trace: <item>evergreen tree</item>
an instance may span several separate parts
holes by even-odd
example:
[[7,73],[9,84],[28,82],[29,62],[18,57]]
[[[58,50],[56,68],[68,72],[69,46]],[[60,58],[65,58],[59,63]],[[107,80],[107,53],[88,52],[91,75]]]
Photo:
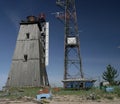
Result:
[[119,75],[116,69],[113,69],[115,68],[110,65],[108,65],[106,69],[106,71],[104,71],[102,77],[104,80],[109,82],[111,84],[109,85],[114,85],[115,84],[115,80],[118,76]]

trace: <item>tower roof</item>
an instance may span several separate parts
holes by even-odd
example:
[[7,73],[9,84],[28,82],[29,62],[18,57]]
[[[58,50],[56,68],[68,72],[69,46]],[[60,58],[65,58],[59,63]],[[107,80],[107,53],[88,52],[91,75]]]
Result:
[[27,20],[21,20],[20,25],[24,25],[33,24],[38,24],[38,26],[41,32],[41,27],[43,26],[41,26],[45,21],[46,23],[45,19],[41,18],[37,18],[36,16],[30,15],[31,16],[27,16],[26,19]]

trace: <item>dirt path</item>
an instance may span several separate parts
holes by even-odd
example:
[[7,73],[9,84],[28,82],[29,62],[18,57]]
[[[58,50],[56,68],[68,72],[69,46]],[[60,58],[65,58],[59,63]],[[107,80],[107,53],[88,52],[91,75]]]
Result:
[[50,104],[120,104],[120,99],[116,99],[116,98],[110,100],[109,98],[109,100],[107,99],[91,100],[87,100],[83,97],[75,96],[76,95],[72,96],[66,95],[68,96],[54,96],[52,100],[51,99]]
[[[71,95],[73,96],[65,95],[67,96],[53,96],[53,99],[52,100],[48,100],[44,99],[43,101],[44,103],[42,104],[120,104],[120,99],[116,99],[116,98],[110,100],[106,99],[92,100],[87,100],[81,97],[77,96],[73,95],[75,96]],[[41,104],[41,103],[36,101],[36,99],[32,98],[21,98],[23,99],[16,100],[4,99],[0,99],[0,104]]]

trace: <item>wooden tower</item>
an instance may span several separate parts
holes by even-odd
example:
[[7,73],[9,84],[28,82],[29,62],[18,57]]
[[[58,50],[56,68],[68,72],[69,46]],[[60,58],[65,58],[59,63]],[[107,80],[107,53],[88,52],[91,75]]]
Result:
[[11,69],[9,73],[6,85],[6,87],[39,87],[48,86],[49,84],[48,78],[46,70],[46,62],[45,64],[46,58],[46,49],[48,53],[48,51],[46,48],[46,44],[49,45],[46,42],[46,39],[48,39],[48,22],[45,21],[44,15],[42,15],[38,18],[34,16],[28,16],[26,21],[21,21],[18,36],[14,53],[12,61]]

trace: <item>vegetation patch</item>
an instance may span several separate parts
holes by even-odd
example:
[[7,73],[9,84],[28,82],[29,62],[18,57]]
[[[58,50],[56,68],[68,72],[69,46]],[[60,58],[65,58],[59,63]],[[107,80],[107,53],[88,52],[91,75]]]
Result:
[[[106,92],[103,90],[98,89],[100,88],[94,88],[87,90],[66,90],[62,88],[56,88],[58,89],[51,88],[51,91],[53,95],[63,96],[66,95],[72,95],[79,96],[81,98],[91,100],[99,100],[103,99],[114,100],[112,99],[120,97],[120,87],[116,86],[118,87],[114,87],[114,91],[112,92]],[[10,90],[4,92],[0,92],[0,98],[4,98],[15,99],[20,99],[26,96],[29,97],[36,98],[36,94],[37,95],[39,94],[39,90],[43,88],[13,88],[9,89]]]
[[18,99],[23,97],[26,96],[32,97],[36,97],[36,95],[37,95],[39,90],[41,89],[39,88],[11,88],[3,92],[0,92],[0,98],[4,98],[17,99],[18,97]]

